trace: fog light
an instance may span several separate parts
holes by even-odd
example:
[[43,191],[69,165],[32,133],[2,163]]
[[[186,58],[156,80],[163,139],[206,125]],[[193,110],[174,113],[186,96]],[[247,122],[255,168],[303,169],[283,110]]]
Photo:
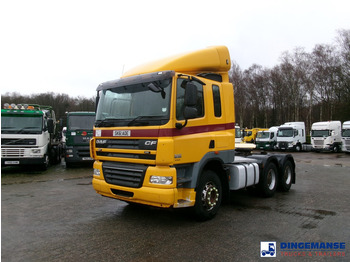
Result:
[[32,149],[32,151],[31,149],[32,153],[36,154],[40,154],[41,150],[39,149]]
[[150,183],[155,184],[169,185],[173,183],[173,177],[169,176],[151,176],[150,179]]
[[100,170],[98,169],[94,169],[94,175],[96,176],[100,176]]

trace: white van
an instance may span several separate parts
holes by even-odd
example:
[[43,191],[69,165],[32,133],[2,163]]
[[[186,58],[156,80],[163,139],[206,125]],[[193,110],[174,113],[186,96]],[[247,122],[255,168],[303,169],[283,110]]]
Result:
[[311,131],[311,142],[313,151],[328,151],[339,152],[341,149],[341,121],[325,121],[323,122],[317,122],[312,124]]

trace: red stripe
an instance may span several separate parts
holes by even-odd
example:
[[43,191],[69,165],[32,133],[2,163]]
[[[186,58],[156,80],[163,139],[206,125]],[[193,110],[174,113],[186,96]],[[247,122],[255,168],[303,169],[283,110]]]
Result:
[[[131,130],[131,135],[127,137],[170,137],[202,133],[227,130],[235,128],[235,123],[228,123],[226,124],[207,125],[203,126],[185,127],[181,129],[173,128],[159,129],[121,129],[123,130]],[[101,130],[101,137],[113,137],[113,130]],[[96,136],[96,130],[94,130],[94,136]],[[114,136],[117,137],[124,137],[122,136]]]

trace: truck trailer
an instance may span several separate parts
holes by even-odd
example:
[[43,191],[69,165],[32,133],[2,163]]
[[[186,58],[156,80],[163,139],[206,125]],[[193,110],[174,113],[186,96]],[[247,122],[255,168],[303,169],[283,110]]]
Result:
[[63,151],[62,145],[56,122],[55,113],[51,106],[47,106],[31,104],[11,104],[5,103],[4,107],[1,111],[1,159],[2,167],[7,166],[34,165],[39,166],[43,169],[47,169],[50,163],[55,164],[60,162]]
[[164,208],[190,208],[198,220],[208,220],[215,216],[222,202],[229,200],[230,191],[253,187],[266,197],[273,196],[277,188],[287,192],[295,181],[295,163],[291,154],[259,154],[246,157],[236,156],[235,147],[235,120],[233,87],[229,80],[228,72],[231,67],[231,60],[227,46],[216,46],[201,50],[173,56],[138,67],[127,72],[119,79],[102,83],[97,88],[97,108],[93,139],[90,142],[90,155],[95,160],[92,183],[95,190],[100,195],[129,202]]
[[341,134],[341,121],[325,121],[323,122],[316,122],[312,124],[311,131],[311,138],[312,150],[317,152],[324,151],[328,151],[339,152],[341,149],[341,143],[342,139]]

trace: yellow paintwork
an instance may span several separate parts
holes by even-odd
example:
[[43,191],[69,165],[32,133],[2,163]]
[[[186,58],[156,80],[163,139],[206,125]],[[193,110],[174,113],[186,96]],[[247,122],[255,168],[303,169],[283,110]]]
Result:
[[[157,150],[149,151],[149,155],[156,155],[155,160],[117,157],[97,156],[97,152],[109,152],[124,153],[129,152],[143,154],[145,150],[136,150],[95,148],[95,139],[115,139],[115,137],[94,137],[90,143],[90,156],[95,159],[94,168],[100,169],[101,176],[93,176],[93,187],[99,194],[126,201],[161,207],[185,207],[194,205],[196,193],[193,188],[177,188],[176,177],[176,170],[173,165],[199,162],[205,154],[211,151],[218,154],[222,150],[233,150],[235,146],[235,132],[234,125],[235,119],[233,86],[229,81],[228,72],[231,66],[230,54],[225,46],[217,47],[210,47],[203,50],[178,55],[135,68],[125,73],[122,78],[136,75],[167,70],[174,70],[176,74],[173,79],[172,97],[170,109],[170,119],[168,123],[162,126],[102,127],[93,129],[102,131],[123,130],[152,130],[157,129],[169,131],[169,136],[147,137],[147,139],[158,139]],[[181,73],[195,76],[206,84],[203,89],[203,93],[205,108],[203,117],[189,120],[186,127],[179,130],[174,127],[177,122],[184,123],[184,120],[180,121],[176,120],[176,81]],[[108,184],[104,181],[101,161],[115,161],[127,163],[136,163],[148,165],[142,188],[134,188],[124,187]],[[222,113],[221,117],[215,117],[212,90],[212,85],[219,86],[221,98]],[[165,176],[172,176],[174,182],[170,185],[158,185],[149,183],[150,175]],[[195,75],[205,72],[217,73],[222,76],[223,82],[218,82],[200,77]],[[113,194],[111,189],[120,190],[133,193],[133,197],[127,197]],[[230,123],[230,129],[205,131],[208,127],[220,125],[224,126]],[[211,140],[215,141],[215,148],[208,148]],[[190,130],[197,129],[193,134],[183,131]],[[132,139],[145,139],[145,137],[132,137]],[[118,139],[128,139],[128,137],[118,137]]]
[[214,46],[202,50],[176,55],[136,67],[124,73],[123,78],[131,76],[136,75],[160,71],[171,70],[184,73],[193,74],[200,72],[221,72],[226,73],[230,70],[231,66],[231,61],[228,49],[224,46]]
[[265,128],[254,128],[250,129],[246,129],[245,132],[252,132],[251,135],[247,136],[244,136],[243,141],[244,142],[251,142],[256,140],[257,133],[260,131],[266,131],[269,129]]

